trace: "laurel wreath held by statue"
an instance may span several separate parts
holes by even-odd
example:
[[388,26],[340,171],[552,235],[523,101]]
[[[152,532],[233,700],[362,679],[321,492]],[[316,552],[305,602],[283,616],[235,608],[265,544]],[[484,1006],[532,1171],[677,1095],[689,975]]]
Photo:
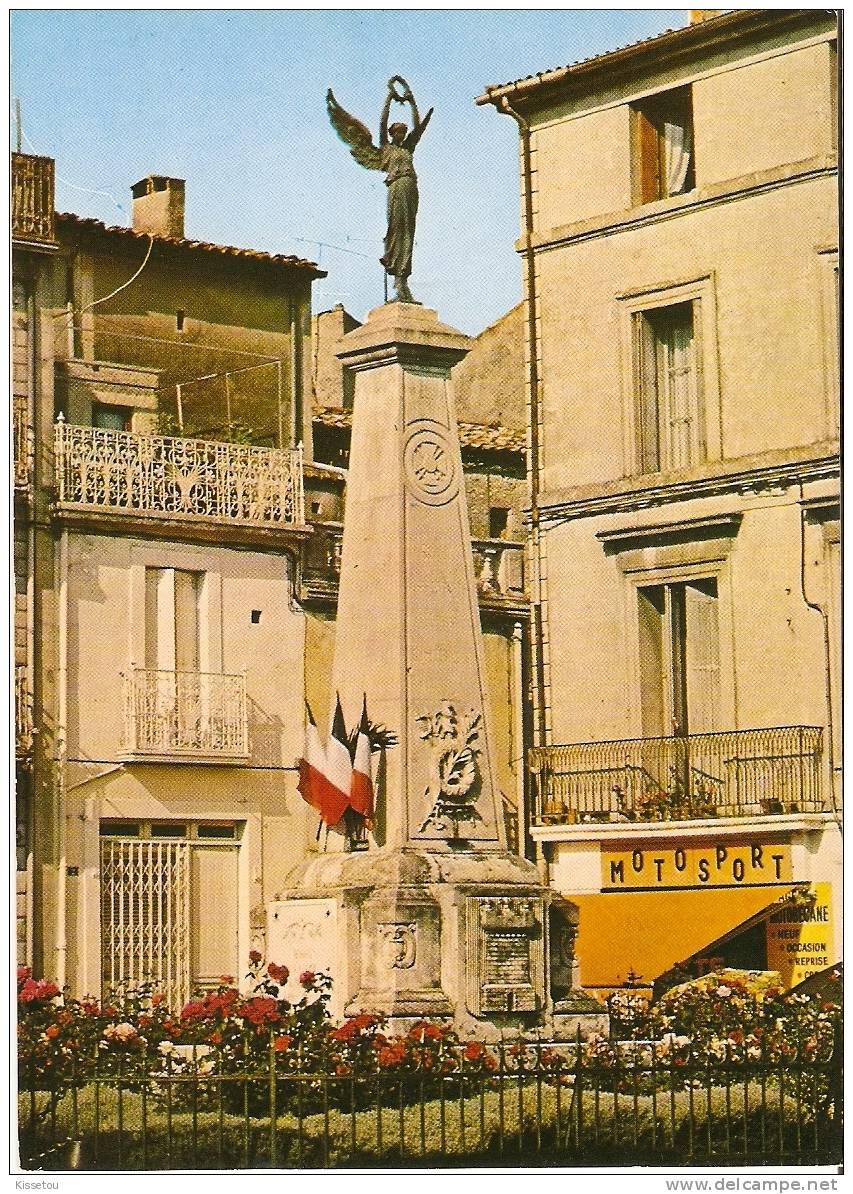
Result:
[[478,744],[482,719],[480,713],[472,713],[460,720],[453,705],[445,701],[435,715],[423,715],[415,720],[421,724],[420,738],[433,744],[433,756],[429,783],[425,791],[426,798],[433,802],[432,810],[421,828],[421,833],[431,826],[441,832],[452,832],[452,836],[459,837],[459,824],[483,820],[474,805],[482,787],[478,758],[482,752]]

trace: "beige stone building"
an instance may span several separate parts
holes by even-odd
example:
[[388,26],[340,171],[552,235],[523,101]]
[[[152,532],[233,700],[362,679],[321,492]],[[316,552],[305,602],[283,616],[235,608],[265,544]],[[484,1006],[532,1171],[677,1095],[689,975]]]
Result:
[[[535,791],[530,827],[552,885],[581,909],[577,952],[582,984],[600,992],[632,982],[649,987],[671,971],[694,973],[720,961],[779,970],[790,985],[840,958],[840,661],[837,83],[836,22],[828,11],[694,12],[689,26],[574,65],[489,88],[480,99],[518,122],[520,146],[530,467]],[[776,904],[796,888],[800,909]]]
[[[243,973],[250,947],[264,948],[267,904],[282,890],[287,873],[318,845],[316,817],[295,791],[307,696],[321,720],[328,706],[345,474],[334,454],[312,451],[312,423],[322,437],[327,394],[312,344],[311,283],[323,272],[299,258],[189,240],[183,234],[183,180],[151,176],[133,187],[133,226],[116,227],[54,211],[52,160],[13,155],[13,386],[15,462],[15,645],[19,959],[81,994],[126,981],[154,978],[177,1004],[196,986]],[[522,706],[526,604],[519,532],[523,477],[523,387],[515,386],[514,431],[498,425],[494,412],[465,424],[476,479],[476,566],[487,637],[499,778],[508,823],[514,824],[523,781]],[[334,382],[331,423],[347,435],[347,403],[331,337],[322,365]]]

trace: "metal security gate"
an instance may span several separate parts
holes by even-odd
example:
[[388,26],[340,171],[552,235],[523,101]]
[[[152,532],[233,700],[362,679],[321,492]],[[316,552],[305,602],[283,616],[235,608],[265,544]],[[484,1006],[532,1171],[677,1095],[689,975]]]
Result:
[[189,999],[190,989],[190,843],[186,841],[101,840],[101,910],[102,982],[105,993],[111,987],[151,983],[163,992],[170,1007],[179,1009]]

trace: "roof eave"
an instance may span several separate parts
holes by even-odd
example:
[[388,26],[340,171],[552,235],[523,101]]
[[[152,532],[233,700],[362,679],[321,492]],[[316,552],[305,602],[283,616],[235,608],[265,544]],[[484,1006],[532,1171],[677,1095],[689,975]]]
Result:
[[830,15],[829,10],[802,9],[790,10],[750,10],[733,11],[606,53],[575,64],[504,84],[491,86],[475,100],[475,104],[501,106],[501,100],[513,97],[523,102],[534,102],[549,92],[575,86],[579,88],[589,87],[600,78],[629,73],[643,68],[647,62],[665,53],[669,59],[722,45],[733,38],[771,28],[779,29]]

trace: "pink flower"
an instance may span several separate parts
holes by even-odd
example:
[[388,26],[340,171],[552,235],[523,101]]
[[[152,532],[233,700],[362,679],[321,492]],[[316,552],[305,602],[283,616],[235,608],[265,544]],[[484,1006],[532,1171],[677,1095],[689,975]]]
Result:
[[311,989],[313,987],[316,977],[315,971],[307,970],[300,974],[299,979],[300,985],[307,990]]

